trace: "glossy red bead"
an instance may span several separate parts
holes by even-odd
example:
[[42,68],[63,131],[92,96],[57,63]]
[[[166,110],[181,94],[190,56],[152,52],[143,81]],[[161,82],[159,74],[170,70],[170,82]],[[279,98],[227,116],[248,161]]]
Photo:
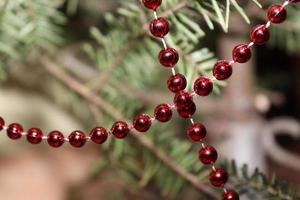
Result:
[[145,132],[150,128],[152,123],[151,118],[151,117],[145,114],[139,114],[141,115],[137,115],[134,119],[133,122],[133,126],[137,131],[141,132]]
[[247,45],[239,44],[241,45],[237,45],[234,49],[232,53],[233,59],[236,62],[240,63],[244,63],[250,60],[251,56],[252,56],[251,51],[249,46]]
[[204,76],[200,77],[194,82],[194,89],[195,93],[199,95],[200,96],[206,96],[210,94],[212,92],[213,88],[213,83],[211,79],[206,77],[202,77]]
[[48,144],[53,147],[56,148],[57,148],[63,145],[64,143],[64,136],[61,132],[57,131],[53,131],[49,133],[47,137],[48,137],[47,140]]
[[212,185],[216,187],[223,187],[226,183],[228,180],[228,173],[222,168],[217,168],[211,172],[209,176],[209,179]]
[[193,103],[193,99],[191,94],[185,91],[180,91],[177,93],[176,94],[174,98],[174,103],[177,108],[184,107],[188,106],[188,105]]
[[270,38],[270,34],[269,29],[265,26],[267,25],[258,25],[254,27],[253,28],[250,34],[250,40],[254,43],[258,45],[261,45],[267,42]]
[[168,35],[169,29],[169,22],[164,18],[160,17],[157,19],[155,19],[150,22],[150,27],[149,25],[150,32],[151,32],[153,36],[163,38],[167,33]]
[[218,154],[216,150],[211,146],[206,146],[204,147],[199,151],[198,156],[200,161],[204,164],[211,164],[215,163],[218,157]]
[[172,112],[173,114],[171,106],[168,104],[161,104],[159,105],[155,108],[154,113],[155,119],[161,122],[165,122],[169,121],[172,117]]
[[158,57],[159,60],[162,65],[166,67],[172,67],[177,64],[178,60],[179,60],[179,56],[177,51],[175,49],[171,48],[165,48],[167,49],[162,49],[159,54]]
[[86,137],[84,133],[81,131],[77,130],[73,132],[68,136],[69,142],[73,147],[79,148],[83,146],[84,146],[84,145],[86,142]]
[[96,128],[92,129],[89,135],[92,141],[96,143],[96,144],[100,144],[104,143],[107,139],[108,138],[108,134],[105,128],[101,127],[94,127]]
[[114,123],[111,129],[111,133],[117,138],[121,139],[126,137],[127,136],[129,132],[129,128],[127,124],[128,123],[126,123],[122,121],[118,121]]
[[191,118],[196,111],[196,106],[194,102],[192,102],[187,105],[182,107],[178,107],[177,110],[178,113],[181,117],[186,118]]
[[10,124],[7,129],[7,136],[11,139],[15,140],[20,138],[23,131],[23,127],[19,124],[15,123],[11,124]]
[[230,61],[223,60],[218,61],[214,66],[213,71],[213,76],[218,80],[224,80],[229,78],[232,74],[233,70],[232,69],[232,65],[228,62]]
[[192,140],[196,142],[198,142],[205,138],[207,132],[205,126],[199,123],[196,123],[192,124],[188,127],[187,132],[188,137]]
[[167,82],[168,88],[171,92],[177,93],[178,92],[185,89],[187,85],[186,77],[181,74],[174,74],[176,75],[171,75],[168,80]]
[[3,130],[5,123],[4,119],[1,117],[0,118],[0,131]]
[[41,142],[42,140],[42,138],[43,134],[41,130],[37,128],[32,128],[28,130],[26,136],[27,141],[32,144],[37,144]]
[[236,191],[232,190],[227,190],[227,191],[223,193],[222,198],[221,200],[237,200],[241,199],[239,197],[239,195]]
[[161,4],[162,0],[143,0],[143,5],[147,8],[152,10],[156,10]]
[[278,5],[273,5],[269,7],[267,16],[268,16],[269,21],[275,24],[277,24],[281,23],[286,20],[287,16],[287,12],[284,6],[280,5],[276,4]]

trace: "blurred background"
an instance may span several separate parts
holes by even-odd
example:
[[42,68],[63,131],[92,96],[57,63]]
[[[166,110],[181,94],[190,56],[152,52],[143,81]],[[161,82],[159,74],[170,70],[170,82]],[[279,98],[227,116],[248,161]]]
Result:
[[[151,12],[143,8],[139,0],[87,0],[0,0],[0,105],[1,115],[8,123],[19,122],[27,129],[38,126],[46,133],[54,129],[61,130],[66,136],[72,131],[78,129],[88,133],[94,126],[102,126],[109,129],[115,120],[131,120],[135,115],[144,112],[151,115],[156,104],[172,102],[173,97],[165,86],[170,72],[159,65],[157,56],[162,44],[148,34],[148,22],[153,17]],[[286,22],[271,28],[271,39],[268,44],[254,48],[251,62],[241,65],[235,65],[233,75],[229,81],[218,81],[212,96],[205,98],[196,98],[197,108],[195,119],[206,125],[208,132],[206,142],[216,147],[220,155],[217,165],[226,167],[230,174],[229,186],[238,189],[242,199],[260,200],[265,199],[299,199],[300,183],[300,52],[300,4],[288,6],[288,18]],[[7,200],[49,200],[150,199],[173,199],[177,200],[214,199],[223,192],[210,186],[207,177],[210,170],[199,162],[197,156],[200,146],[188,140],[185,133],[190,121],[181,119],[176,113],[170,123],[157,123],[145,134],[133,134],[125,140],[110,139],[101,146],[90,143],[81,149],[75,149],[66,144],[62,148],[52,149],[46,143],[33,146],[23,139],[16,141],[9,140],[4,132],[0,135],[0,198]],[[187,76],[189,91],[194,81],[199,75],[210,75],[214,63],[219,59],[230,59],[233,47],[241,43],[248,43],[250,30],[253,25],[266,22],[266,10],[272,3],[283,3],[276,0],[164,0],[158,14],[167,17],[171,24],[171,31],[166,40],[169,45],[179,50],[181,56],[177,71]]]

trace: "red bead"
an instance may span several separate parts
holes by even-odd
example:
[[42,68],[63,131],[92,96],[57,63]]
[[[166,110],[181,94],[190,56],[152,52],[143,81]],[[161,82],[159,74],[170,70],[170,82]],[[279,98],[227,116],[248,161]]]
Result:
[[211,172],[209,176],[209,179],[212,185],[216,187],[223,187],[226,183],[228,179],[228,174],[224,169],[220,168],[217,168]]
[[206,146],[204,147],[199,151],[198,156],[200,161],[204,164],[211,164],[215,163],[218,157],[218,154],[216,150],[211,146]]
[[200,141],[205,138],[207,132],[205,126],[199,123],[196,123],[192,124],[188,127],[187,132],[188,135],[190,139],[196,142]]
[[250,47],[247,45],[239,44],[241,45],[236,46],[233,51],[232,56],[233,54],[233,60],[239,63],[244,63],[246,62],[250,59],[252,54],[251,53]]
[[191,103],[183,107],[178,107],[177,110],[178,113],[181,117],[186,118],[190,118],[192,117],[196,110],[196,106],[194,102],[191,102]]
[[179,60],[179,56],[177,51],[175,49],[171,48],[169,48],[161,50],[158,56],[158,58],[161,64],[166,67],[172,67],[177,64],[178,60]]
[[228,62],[230,61],[223,60],[221,60],[217,62],[214,66],[213,71],[213,75],[216,79],[220,80],[224,80],[228,78],[232,75],[232,65]]
[[161,104],[157,106],[154,111],[154,115],[156,119],[157,120],[161,122],[165,122],[169,121],[172,117],[172,109],[170,105],[168,104]]
[[128,127],[127,123],[126,123],[122,121],[119,121],[114,123],[111,129],[111,132],[115,137],[120,139],[124,138],[128,135],[129,131],[129,127]]
[[5,123],[4,119],[1,117],[0,118],[0,131],[3,130]]
[[89,135],[92,141],[96,143],[96,144],[100,144],[104,143],[107,139],[108,138],[108,134],[105,128],[101,127],[97,127],[95,128],[91,131]]
[[57,148],[63,145],[64,141],[64,136],[61,132],[57,131],[53,131],[49,133],[48,136],[47,141],[50,146]]
[[193,99],[191,94],[185,91],[180,91],[177,93],[176,94],[174,98],[174,103],[178,109],[180,107],[185,107],[192,103],[193,103]]
[[194,91],[200,96],[206,96],[210,94],[212,92],[213,88],[213,83],[210,78],[204,77],[199,77],[194,83]]
[[254,27],[253,26],[252,32],[251,30],[250,37],[251,41],[258,45],[261,45],[268,41],[270,39],[270,35],[269,30],[266,26],[267,25],[258,25]]
[[294,3],[300,2],[300,0],[289,0],[289,2]]
[[170,91],[176,93],[180,91],[185,89],[187,84],[186,78],[181,74],[174,74],[176,75],[171,75],[168,80],[167,82],[168,88]]
[[268,15],[267,13],[269,21],[275,24],[278,24],[284,22],[287,17],[287,12],[284,6],[280,5],[274,5],[270,6],[268,10]]
[[42,140],[42,138],[43,134],[41,130],[37,128],[32,128],[28,130],[26,136],[27,141],[32,144],[37,144],[41,142]]
[[162,0],[143,0],[143,3],[145,7],[152,10],[156,10],[161,4]]
[[20,138],[23,131],[23,127],[19,124],[15,123],[11,124],[10,124],[7,129],[7,133],[8,137],[14,140],[18,139]]
[[239,195],[236,191],[232,190],[226,190],[228,191],[224,192],[221,200],[239,200],[239,198],[240,200]]
[[149,27],[150,31],[152,34],[153,35],[157,37],[163,38],[169,31],[169,22],[164,18],[160,17],[157,19],[155,19],[150,22],[150,26]]
[[149,116],[145,114],[139,114],[141,115],[137,115],[133,121],[133,126],[137,131],[142,132],[146,132],[151,126],[152,122],[150,116]]
[[84,146],[84,145],[86,142],[86,138],[85,134],[81,131],[77,131],[79,130],[73,132],[68,136],[69,142],[73,147],[74,147],[78,148]]

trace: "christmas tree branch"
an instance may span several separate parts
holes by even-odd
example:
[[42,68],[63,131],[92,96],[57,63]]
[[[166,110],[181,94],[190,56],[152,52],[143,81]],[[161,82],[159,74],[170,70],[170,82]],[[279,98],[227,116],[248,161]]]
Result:
[[[96,106],[111,116],[114,120],[120,120],[122,119],[127,121],[122,114],[118,112],[115,108],[99,96],[92,92],[90,89],[83,85],[71,76],[58,67],[58,66],[47,57],[42,57],[41,62],[46,71],[54,77],[62,82],[71,89]],[[198,177],[192,174],[187,171],[174,161],[160,149],[150,140],[146,137],[140,134],[133,130],[131,136],[139,142],[143,146],[151,152],[167,166],[176,173],[193,186],[198,190],[216,199],[218,198],[218,194],[212,189],[208,187],[198,179]]]

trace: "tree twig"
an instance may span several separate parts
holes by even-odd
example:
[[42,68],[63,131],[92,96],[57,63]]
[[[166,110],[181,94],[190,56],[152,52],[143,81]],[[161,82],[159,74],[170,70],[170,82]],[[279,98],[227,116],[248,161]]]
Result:
[[[118,120],[122,119],[128,121],[113,107],[103,99],[95,94],[88,88],[83,85],[75,79],[61,69],[53,62],[47,57],[43,57],[41,60],[42,65],[46,70],[51,75],[62,82],[71,89],[96,106],[111,116],[114,120]],[[139,142],[139,143],[150,151],[168,167],[188,182],[198,190],[212,197],[217,199],[218,197],[217,193],[213,189],[208,187],[198,179],[198,177],[194,175],[187,171],[183,168],[154,144],[151,140],[142,135],[137,133],[136,131],[131,131],[135,134],[130,135]]]

